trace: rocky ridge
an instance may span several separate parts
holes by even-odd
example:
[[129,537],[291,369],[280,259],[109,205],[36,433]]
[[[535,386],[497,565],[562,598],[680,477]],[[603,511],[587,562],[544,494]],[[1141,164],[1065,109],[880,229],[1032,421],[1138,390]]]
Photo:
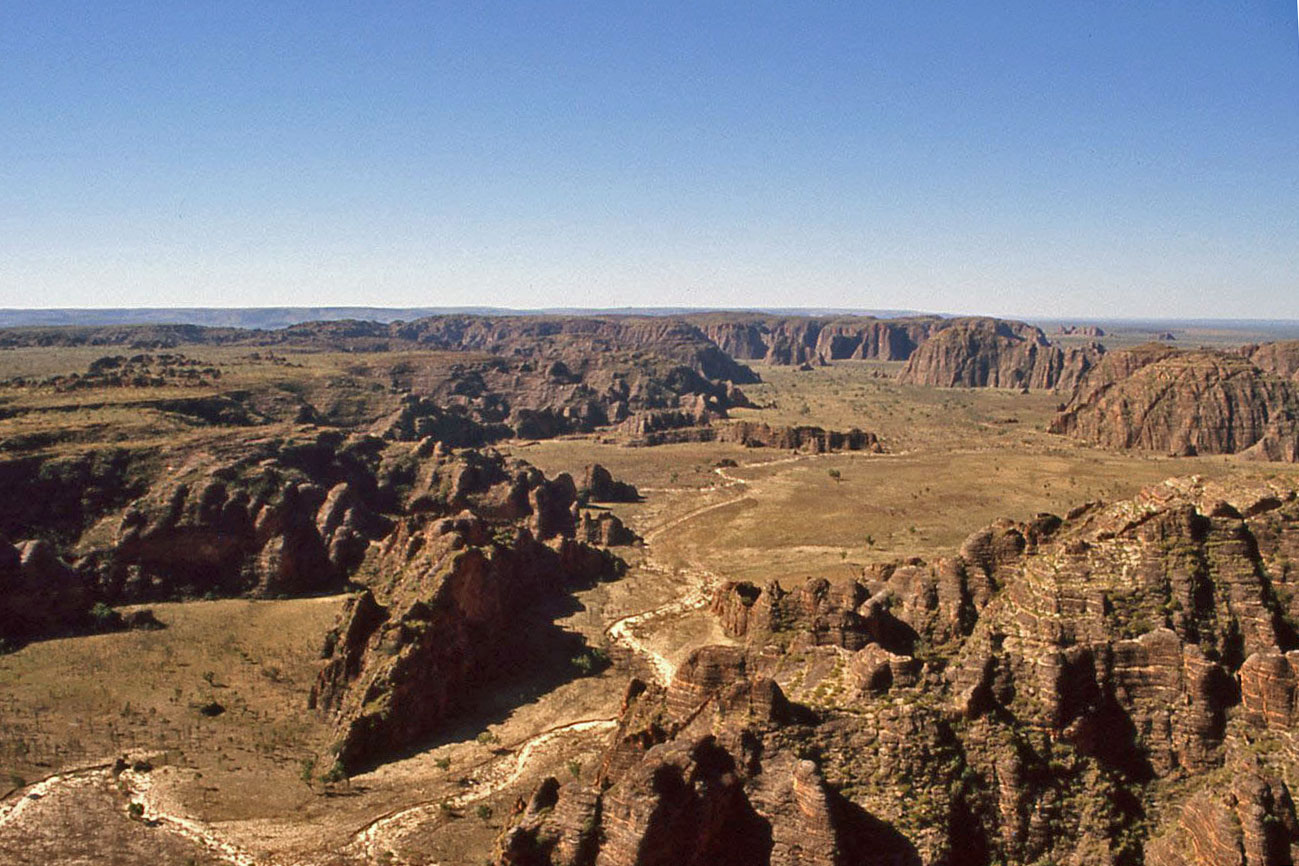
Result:
[[841,317],[783,317],[735,314],[701,314],[686,318],[730,356],[738,360],[758,360],[777,365],[793,365],[840,360],[905,360],[930,336],[957,321],[934,316],[883,319],[867,316]]
[[[1180,455],[1245,453],[1258,459],[1294,461],[1299,458],[1299,385],[1286,376],[1290,368],[1285,346],[1252,347],[1247,354],[1204,350],[1180,351],[1157,343],[1107,355],[1078,385],[1071,398],[1049,425],[1052,432],[1075,437],[1109,448],[1142,448]],[[1257,357],[1270,368],[1264,369],[1252,362]]]
[[1162,866],[1287,863],[1299,852],[1299,835],[1290,786],[1299,761],[1288,734],[1299,721],[1295,692],[1299,649],[1292,557],[1299,552],[1299,494],[1278,482],[1238,489],[1183,478],[1150,488],[1131,501],[1081,506],[1063,519],[1046,515],[1025,523],[1002,521],[970,536],[957,555],[932,562],[910,560],[876,566],[850,583],[813,580],[798,588],[728,583],[717,592],[712,609],[737,646],[702,648],[683,664],[666,690],[633,681],[596,785],[550,780],[500,838],[499,861],[507,864],[858,863],[875,856],[902,863],[1156,863]]
[[754,448],[773,448],[810,453],[827,453],[833,451],[863,451],[882,454],[885,448],[876,434],[854,428],[847,431],[829,431],[810,425],[791,426],[742,421],[702,425],[692,423],[691,417],[672,413],[640,413],[617,428],[629,445],[646,446],[685,442],[728,442]]
[[[412,490],[412,515],[398,520],[395,530],[368,557],[356,579],[366,588],[350,603],[326,643],[327,662],[312,693],[311,704],[335,720],[339,761],[348,771],[384,759],[434,733],[446,720],[470,705],[475,694],[503,676],[536,671],[548,655],[562,663],[581,651],[580,639],[549,626],[549,618],[573,588],[622,574],[626,564],[603,546],[635,543],[638,539],[611,514],[582,511],[573,479],[564,473],[551,480],[527,463],[481,452],[452,453],[435,448],[425,476]],[[439,506],[424,513],[425,490],[435,490]],[[450,509],[461,509],[452,516],[437,516]]]
[[940,331],[918,346],[899,375],[899,382],[940,387],[983,387],[1071,390],[1104,353],[1104,348],[1097,342],[1086,346],[1064,347],[1053,345],[1038,328],[1020,323],[989,319],[959,320]]

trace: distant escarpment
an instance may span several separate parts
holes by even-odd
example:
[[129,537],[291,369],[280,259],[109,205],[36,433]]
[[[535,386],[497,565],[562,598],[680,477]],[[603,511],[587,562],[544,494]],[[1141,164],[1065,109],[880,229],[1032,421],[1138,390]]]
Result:
[[303,323],[276,330],[213,328],[189,325],[160,325],[81,327],[44,327],[0,329],[0,347],[61,346],[125,346],[140,349],[168,348],[183,344],[270,346],[304,346],[354,352],[379,352],[418,348],[546,360],[589,358],[608,352],[640,352],[686,367],[707,378],[744,384],[758,381],[752,370],[736,362],[694,325],[671,317],[494,316],[449,315],[428,317],[406,322],[325,321]]
[[[783,317],[725,314],[706,314],[687,318],[722,349],[739,360],[759,360],[776,365],[816,364],[839,360],[880,360],[909,362],[899,377],[905,382],[943,387],[977,387],[1070,389],[1105,351],[1099,344],[1065,347],[1053,345],[1040,329],[1024,323],[987,318],[947,318],[928,316],[888,319],[869,317]],[[1073,334],[1090,333],[1092,329],[1074,329],[1063,333]]]
[[370,431],[386,439],[409,440],[430,436],[459,445],[478,445],[509,437],[537,439],[590,431],[620,423],[640,412],[678,412],[690,414],[699,423],[726,417],[729,409],[749,405],[744,393],[733,382],[709,379],[687,365],[665,365],[660,359],[632,354],[597,351],[592,354],[542,362],[533,359],[495,358],[452,365],[448,370],[428,371],[411,362],[400,363],[384,374],[403,395],[398,408],[375,423]]
[[[0,330],[0,346],[127,346],[135,349],[197,345],[246,346],[260,350],[240,358],[237,366],[276,360],[264,347],[347,353],[358,358],[327,385],[311,376],[282,388],[256,388],[246,393],[180,397],[163,406],[161,397],[141,396],[136,402],[155,410],[196,416],[205,422],[251,426],[278,420],[331,424],[353,430],[368,427],[383,438],[409,440],[431,436],[458,446],[479,445],[510,437],[545,438],[617,424],[637,411],[702,408],[718,418],[747,402],[739,386],[760,381],[751,369],[728,356],[698,328],[679,319],[652,317],[459,316],[433,316],[409,322],[310,322],[273,331],[152,325],[91,328],[36,328]],[[177,353],[104,355],[85,372],[41,380],[14,380],[16,387],[80,391],[113,386],[220,385],[224,369]]]
[[953,557],[875,564],[856,580],[810,580],[799,586],[726,584],[716,594],[712,610],[737,646],[702,648],[684,662],[666,689],[633,681],[596,783],[548,780],[500,838],[498,857],[505,864],[650,863],[1094,863],[1173,866],[1290,863],[1299,852],[1299,827],[1290,786],[1299,766],[1291,734],[1299,724],[1299,646],[1295,559],[1299,552],[1299,495],[1289,486],[1225,487],[1188,479],[1160,484],[1125,502],[1083,505],[1066,516],[999,522],[970,536]]
[[688,368],[707,379],[744,384],[759,381],[753,371],[733,359],[699,329],[686,322],[671,318],[653,317],[438,316],[387,326],[392,337],[425,347],[533,358],[595,358],[603,353],[644,352]]
[[[1299,459],[1299,386],[1291,378],[1289,350],[1285,345],[1252,347],[1247,352],[1181,351],[1158,344],[1110,354],[1080,382],[1073,395],[1050,425],[1051,432],[1068,435],[1111,448],[1145,448],[1181,455],[1245,453],[1260,459],[1292,461]],[[1258,358],[1267,368],[1261,367],[1253,359]]]
[[795,365],[818,361],[874,359],[893,361],[906,360],[922,342],[954,321],[936,316],[883,319],[868,316],[838,317],[783,317],[734,314],[701,314],[687,318],[731,357],[742,360],[759,360],[778,365]]
[[522,461],[507,462],[498,457],[438,454],[435,476],[443,501],[465,506],[456,517],[406,517],[364,563],[359,578],[367,588],[349,604],[326,646],[329,659],[311,695],[311,705],[330,715],[337,727],[338,760],[349,770],[388,758],[434,733],[446,720],[467,707],[483,686],[508,675],[526,673],[535,680],[564,675],[567,660],[581,651],[581,640],[550,625],[573,588],[620,575],[626,564],[607,550],[591,543],[626,544],[637,539],[610,515],[581,512],[572,478],[563,474],[551,481]]
[[898,380],[903,382],[940,387],[977,387],[1047,389],[1070,390],[1096,363],[1105,351],[1099,344],[1077,347],[1053,346],[1038,328],[1021,323],[989,319],[969,319],[952,324],[922,343],[910,357]]

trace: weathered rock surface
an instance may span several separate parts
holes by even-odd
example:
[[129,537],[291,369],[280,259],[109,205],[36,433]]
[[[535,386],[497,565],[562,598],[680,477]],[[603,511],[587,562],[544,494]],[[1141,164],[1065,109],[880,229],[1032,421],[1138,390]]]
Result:
[[1084,336],[1094,338],[1100,338],[1106,336],[1105,331],[1098,326],[1090,325],[1063,325],[1058,327],[1055,333],[1062,336]]
[[745,421],[700,425],[692,416],[676,413],[640,413],[618,428],[628,439],[628,444],[648,446],[684,442],[728,442],[756,448],[767,447],[811,453],[825,453],[833,451],[865,451],[871,453],[884,453],[884,447],[876,434],[854,428],[847,431],[829,431],[813,426],[785,426]]
[[[1299,554],[1299,495],[1282,482],[1235,488],[1185,478],[1154,486],[1130,501],[1082,506],[1063,519],[1044,514],[1026,523],[1002,521],[970,535],[956,555],[932,563],[914,559],[871,567],[857,581],[810,580],[796,589],[731,582],[718,589],[711,609],[738,646],[704,648],[687,660],[666,690],[633,684],[621,726],[605,754],[602,787],[563,786],[559,799],[584,791],[585,860],[538,853],[537,840],[575,837],[558,810],[519,823],[502,837],[503,852],[533,852],[515,863],[652,863],[651,850],[687,863],[696,849],[721,858],[740,850],[748,862],[868,862],[877,853],[915,863],[1156,863],[1166,866],[1293,862],[1299,835],[1289,784],[1299,766],[1291,737],[1299,718],[1299,644],[1291,558]],[[811,780],[800,808],[789,808],[799,773]],[[710,778],[700,764],[706,754],[723,770]],[[733,839],[719,825],[747,827],[744,840]]]
[[14,546],[0,540],[0,641],[13,646],[29,638],[73,630],[86,624],[91,603],[91,596],[83,579],[59,558],[52,545],[42,540],[33,540]]
[[852,864],[878,857],[905,864],[916,862],[914,850],[898,835],[842,799],[827,786],[817,761],[799,754],[807,727],[773,680],[751,672],[742,649],[714,646],[698,649],[682,666],[667,689],[633,683],[597,785],[543,783],[533,801],[554,803],[552,810],[531,809],[502,835],[498,857],[507,865],[598,863],[619,866],[650,864]]
[[599,464],[593,464],[586,467],[582,480],[578,487],[579,493],[586,500],[598,502],[639,502],[640,496],[635,486],[624,482],[616,481],[608,470]]
[[881,319],[869,316],[832,317],[786,317],[727,314],[701,314],[687,318],[731,357],[742,360],[761,360],[771,364],[796,365],[808,362],[871,359],[901,361],[907,359],[922,342],[954,321],[934,316]]
[[385,759],[433,734],[447,719],[469,707],[479,689],[505,676],[527,672],[577,654],[576,638],[551,626],[549,617],[572,588],[618,575],[626,566],[609,552],[573,538],[578,533],[599,543],[631,543],[637,539],[610,515],[602,519],[578,511],[575,486],[566,474],[550,480],[525,463],[472,452],[454,455],[434,453],[444,501],[467,507],[455,517],[420,515],[400,519],[395,530],[369,554],[360,571],[367,588],[346,609],[328,644],[331,659],[321,672],[311,698],[312,705],[330,715],[337,727],[338,760],[349,770]]
[[638,544],[642,540],[615,515],[607,511],[582,511],[576,538],[589,544],[606,547]]
[[1240,353],[1254,365],[1265,372],[1278,377],[1299,381],[1299,339],[1258,344],[1248,345],[1241,348]]
[[[1144,448],[1182,455],[1235,453],[1254,448],[1250,456],[1278,460],[1294,460],[1299,453],[1299,388],[1291,380],[1263,370],[1241,354],[1205,351],[1179,351],[1163,346],[1151,345],[1109,355],[1079,384],[1071,399],[1051,423],[1049,430],[1111,448]],[[1261,347],[1253,355],[1267,354]],[[1287,367],[1278,361],[1278,371]]]
[[1061,347],[1052,345],[1038,328],[1021,323],[989,319],[971,319],[958,322],[940,331],[921,344],[910,357],[898,380],[903,382],[941,387],[976,387],[1050,389],[1071,390],[1078,381],[1103,356],[1104,350],[1098,343],[1083,347]]
[[89,529],[72,549],[78,567],[93,584],[98,598],[114,603],[214,594],[293,595],[339,589],[359,564],[370,542],[388,533],[392,522],[375,510],[382,506],[374,475],[376,444],[363,439],[347,442],[332,432],[311,440],[263,440],[226,463],[206,453],[193,454],[142,497]]

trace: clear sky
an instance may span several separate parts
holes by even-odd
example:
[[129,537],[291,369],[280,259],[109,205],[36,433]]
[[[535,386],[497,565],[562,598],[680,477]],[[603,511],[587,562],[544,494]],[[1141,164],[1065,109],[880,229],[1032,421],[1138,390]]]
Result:
[[0,306],[496,305],[500,306],[835,306],[1043,316],[1299,317],[1299,30],[1290,0],[879,2],[380,2],[18,0],[0,3]]

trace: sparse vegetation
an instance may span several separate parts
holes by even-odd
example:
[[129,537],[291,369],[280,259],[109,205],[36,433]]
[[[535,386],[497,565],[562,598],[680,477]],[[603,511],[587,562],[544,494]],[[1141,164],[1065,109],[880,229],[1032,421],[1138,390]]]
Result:
[[[645,548],[627,549],[631,580],[578,590],[573,608],[557,615],[557,629],[600,646],[565,643],[549,662],[547,693],[521,676],[449,722],[447,738],[432,740],[401,769],[396,783],[382,773],[350,779],[328,744],[338,731],[328,713],[304,709],[320,664],[319,647],[344,599],[221,600],[216,592],[193,592],[208,603],[165,603],[167,632],[101,634],[91,638],[33,643],[0,661],[0,761],[14,788],[56,770],[145,747],[169,753],[170,780],[198,821],[297,821],[283,816],[307,802],[305,827],[326,809],[359,827],[393,803],[415,801],[447,818],[478,817],[451,827],[446,845],[489,845],[502,830],[483,796],[504,810],[546,774],[565,777],[565,786],[595,785],[603,733],[532,751],[528,771],[499,793],[485,790],[510,771],[531,736],[572,719],[614,717],[630,669],[645,678],[644,662],[619,648],[614,672],[605,631],[612,619],[668,603],[705,569],[721,580],[782,581],[787,590],[811,573],[839,581],[900,558],[952,555],[970,530],[1003,515],[1021,519],[1091,498],[1124,496],[1182,466],[1161,457],[1099,452],[1039,432],[1057,397],[1049,394],[953,393],[898,385],[889,378],[897,364],[847,361],[802,376],[787,368],[762,368],[764,382],[745,387],[757,408],[732,410],[735,419],[867,428],[882,433],[891,454],[808,456],[706,441],[632,450],[586,437],[499,445],[555,476],[597,461],[650,492],[642,502],[617,503],[611,510],[642,534],[662,529]],[[361,416],[400,398],[393,390],[424,370],[419,352],[389,363],[384,353],[292,352],[292,362],[240,361],[235,351],[209,346],[219,377],[149,386],[150,400],[237,388],[305,400],[345,431],[340,416]],[[0,434],[9,449],[13,435],[60,434],[31,453],[59,454],[101,447],[104,430],[119,430],[124,448],[213,447],[234,428],[139,403],[139,387],[115,384],[112,391],[79,384],[76,399],[95,398],[96,406],[80,410],[66,391],[0,390]],[[909,688],[858,698],[842,658],[829,663],[810,652],[790,660],[781,687],[816,718],[917,713],[924,725],[925,699]],[[915,822],[948,820],[922,771],[912,768],[883,784],[845,773],[845,797],[897,797],[906,790]],[[692,644],[716,638],[711,616],[696,606],[637,632],[638,638],[676,664]],[[1174,598],[1120,613],[1122,633],[1132,636],[1189,615]],[[1078,785],[1091,766],[1071,755],[1048,754],[1025,771]],[[1280,618],[1292,627],[1291,564],[1282,557],[1271,570]],[[921,645],[926,675],[944,675],[953,651]],[[1073,803],[1042,806],[1042,832],[1061,832]],[[1238,461],[1200,461],[1195,470],[1215,479],[1250,471]],[[97,633],[131,609],[98,602],[88,613]],[[473,543],[478,552],[513,543],[514,531],[497,525]],[[963,765],[951,779],[974,798],[988,779]],[[448,485],[425,503],[431,520],[449,513],[455,491]],[[297,423],[268,409],[257,436],[277,435]],[[810,743],[799,752],[822,762],[835,785],[832,749]],[[1114,838],[1137,851],[1144,835],[1120,826]],[[802,647],[792,629],[773,636],[772,647]],[[357,584],[379,585],[383,572],[359,571]],[[399,626],[413,633],[421,627],[418,610]],[[367,377],[382,378],[383,392],[370,392]],[[890,596],[881,605],[905,616]],[[48,355],[40,363],[56,367],[65,362]],[[320,502],[330,484],[308,494]]]
[[590,647],[571,659],[571,665],[581,676],[589,676],[601,672],[609,666],[610,660],[607,652],[600,648]]

